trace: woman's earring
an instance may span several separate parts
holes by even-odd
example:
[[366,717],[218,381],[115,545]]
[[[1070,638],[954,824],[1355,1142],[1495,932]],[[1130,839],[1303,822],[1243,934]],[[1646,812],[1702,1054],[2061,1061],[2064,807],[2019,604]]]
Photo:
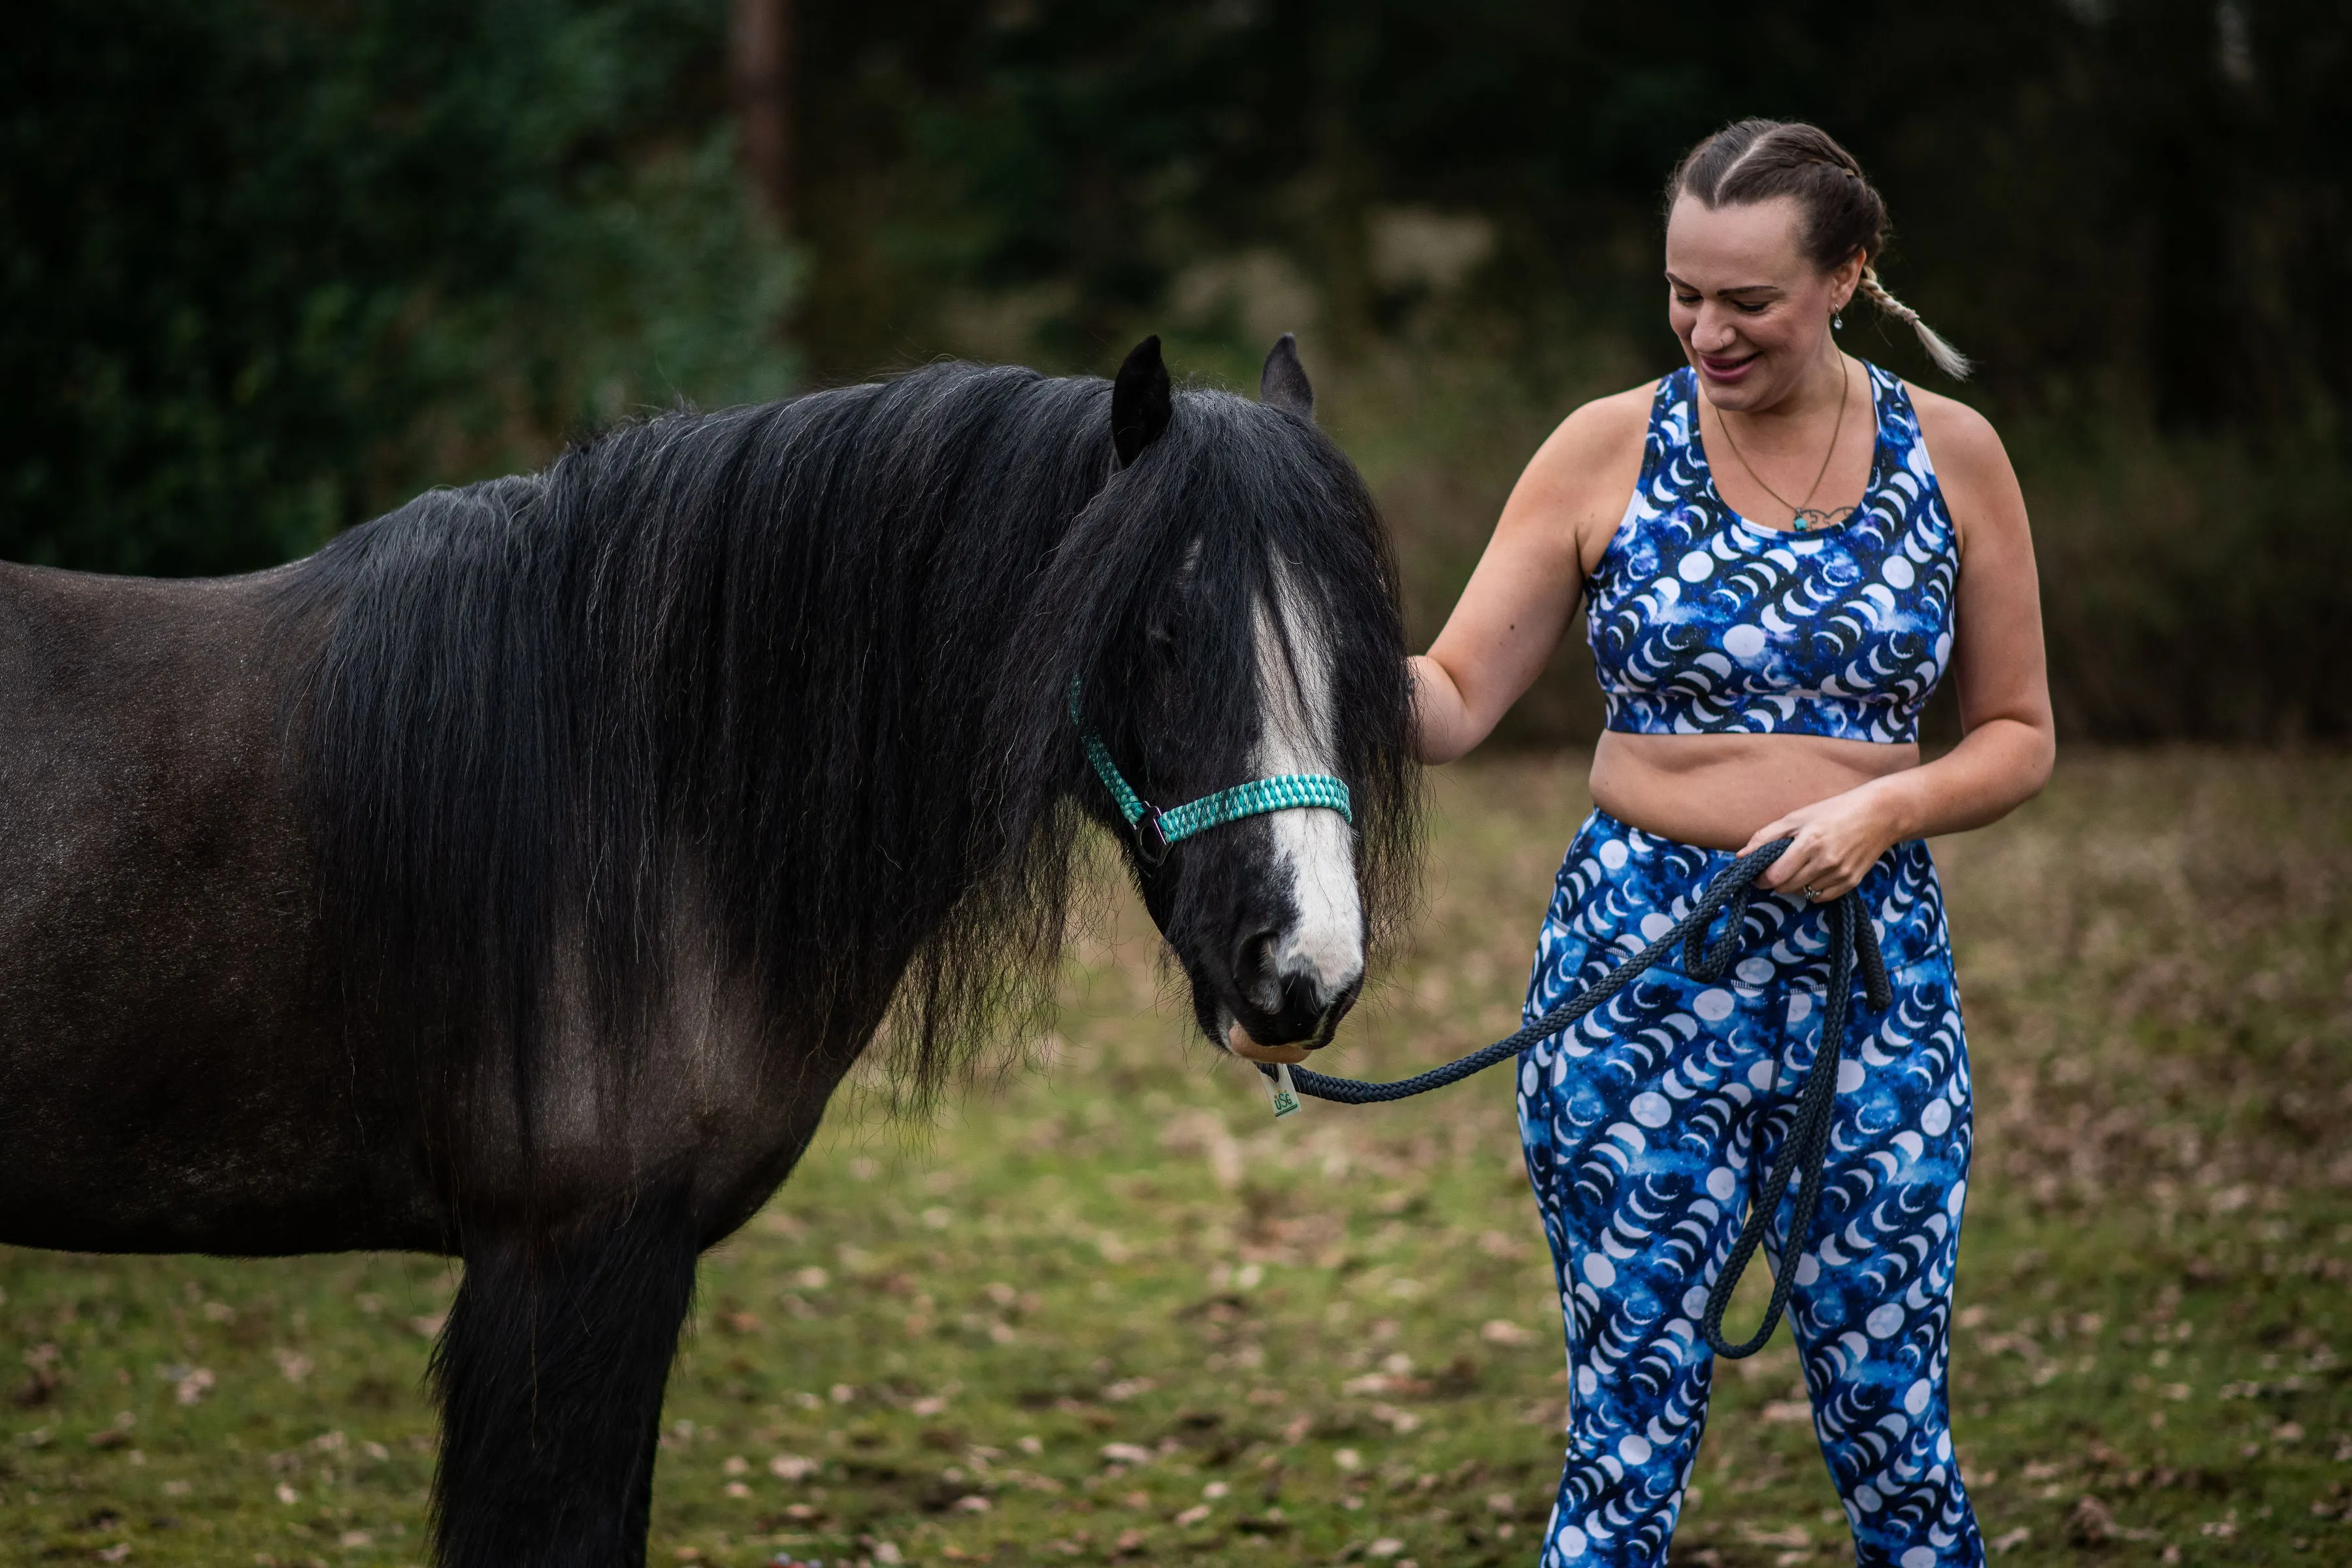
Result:
[[1833,331],[1843,329],[1842,309],[1839,310],[1833,310],[1832,324]]

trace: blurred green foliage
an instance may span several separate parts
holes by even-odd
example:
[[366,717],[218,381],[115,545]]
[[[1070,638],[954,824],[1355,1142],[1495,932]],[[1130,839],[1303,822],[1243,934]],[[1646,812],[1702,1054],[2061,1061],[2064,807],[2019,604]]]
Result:
[[[1906,331],[1850,316],[1851,348],[1984,407],[2010,440],[2036,518],[2061,722],[2072,737],[2267,740],[2352,734],[2352,687],[2333,679],[2335,628],[2352,567],[2352,11],[2331,0],[1990,0],[1969,7],[1699,1],[1672,12],[1517,0],[772,0],[785,37],[786,241],[737,170],[728,89],[730,0],[39,0],[16,26],[0,74],[0,557],[117,570],[210,572],[277,561],[423,487],[537,464],[566,433],[679,398],[718,405],[881,369],[950,353],[1099,372],[1144,331],[1162,331],[1186,373],[1244,384],[1275,332],[1300,330],[1328,422],[1374,479],[1398,535],[1415,634],[1435,632],[1524,458],[1572,405],[1675,363],[1656,280],[1662,180],[1698,137],[1744,113],[1815,119],[1849,143],[1886,194],[1897,225],[1888,282],[1984,366],[1966,388],[1937,378]],[[1598,717],[1574,647],[1514,717],[1507,738],[1542,742],[1588,733]]]
[[0,378],[13,408],[0,423],[0,555],[38,563],[173,574],[270,564],[424,486],[539,461],[566,428],[688,394],[722,400],[777,395],[792,376],[776,329],[789,299],[788,253],[753,220],[737,181],[717,85],[718,36],[709,6],[690,0],[357,0],[310,5],[258,0],[79,0],[25,7],[0,59]]
[[[1087,0],[1017,0],[987,6],[805,5],[808,142],[828,151],[854,125],[896,153],[807,163],[818,354],[861,370],[893,331],[922,336],[941,296],[959,288],[1060,284],[1044,342],[1091,365],[1203,258],[1272,245],[1293,257],[1327,300],[1327,331],[1395,329],[1432,291],[1428,272],[1381,253],[1401,205],[1474,216],[1493,230],[1466,306],[1510,318],[1515,345],[1539,355],[1563,329],[1614,332],[1664,347],[1655,260],[1660,192],[1667,171],[1697,139],[1743,113],[1817,120],[1852,146],[1888,196],[1901,239],[1890,277],[1897,289],[1983,360],[1993,396],[2009,406],[2124,406],[2177,426],[2308,422],[2312,402],[2352,393],[2352,325],[2326,304],[2352,286],[2352,212],[2341,148],[2352,144],[2352,109],[2338,87],[2352,61],[2352,12],[2324,0],[1990,0],[1969,7],[1700,1],[1673,10],[1503,0],[1202,0],[1132,8]],[[853,297],[891,313],[860,320]],[[1907,342],[1891,355],[1925,370]],[[877,289],[877,260],[900,279]]]
[[[1896,226],[1889,283],[1983,366],[1965,388],[1937,376],[1906,331],[1849,314],[1848,346],[1990,413],[2017,457],[2040,536],[2055,699],[2071,738],[2265,741],[2352,734],[2352,689],[2332,674],[2352,562],[2352,466],[2343,416],[2352,392],[2352,320],[2333,306],[2352,289],[2351,11],[2329,0],[1991,0],[1971,6],[1695,3],[1672,11],[1509,0],[1210,0],[1124,8],[1085,0],[1012,0],[989,6],[805,6],[803,235],[812,258],[803,341],[817,364],[856,372],[919,345],[1098,368],[1146,329],[1171,334],[1181,363],[1239,382],[1274,331],[1300,329],[1330,424],[1374,479],[1401,542],[1415,636],[1434,635],[1525,457],[1575,401],[1640,382],[1677,362],[1657,279],[1661,185],[1696,140],[1745,113],[1816,120],[1852,146],[1887,196]],[[1507,724],[1505,738],[1537,742],[1590,734],[1599,716],[1574,647]],[[814,155],[855,140],[856,158]]]

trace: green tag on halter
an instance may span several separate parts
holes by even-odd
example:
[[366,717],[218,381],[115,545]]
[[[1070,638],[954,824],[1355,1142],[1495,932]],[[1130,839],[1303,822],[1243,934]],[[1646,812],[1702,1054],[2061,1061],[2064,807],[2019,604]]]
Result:
[[1289,1066],[1286,1063],[1277,1065],[1275,1077],[1262,1079],[1265,1084],[1275,1118],[1278,1121],[1298,1112],[1304,1107],[1297,1093]]

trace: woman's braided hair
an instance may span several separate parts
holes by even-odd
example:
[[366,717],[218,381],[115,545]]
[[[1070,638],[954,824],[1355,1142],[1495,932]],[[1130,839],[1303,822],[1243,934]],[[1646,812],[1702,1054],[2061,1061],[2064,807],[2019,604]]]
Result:
[[1972,363],[1884,286],[1874,266],[1885,243],[1886,206],[1851,153],[1823,131],[1810,124],[1749,118],[1727,126],[1696,145],[1677,166],[1665,189],[1666,207],[1686,193],[1710,209],[1791,196],[1802,213],[1800,243],[1809,261],[1828,271],[1860,251],[1864,261],[1858,289],[1884,312],[1908,325],[1938,367],[1954,378],[1966,378]]

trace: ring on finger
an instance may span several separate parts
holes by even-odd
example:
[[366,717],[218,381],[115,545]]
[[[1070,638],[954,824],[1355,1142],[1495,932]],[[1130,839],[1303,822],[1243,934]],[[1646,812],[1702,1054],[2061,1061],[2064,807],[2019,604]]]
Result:
[[1822,896],[1811,884],[1808,883],[1802,887],[1801,890],[1808,902],[1817,903],[1822,901]]

